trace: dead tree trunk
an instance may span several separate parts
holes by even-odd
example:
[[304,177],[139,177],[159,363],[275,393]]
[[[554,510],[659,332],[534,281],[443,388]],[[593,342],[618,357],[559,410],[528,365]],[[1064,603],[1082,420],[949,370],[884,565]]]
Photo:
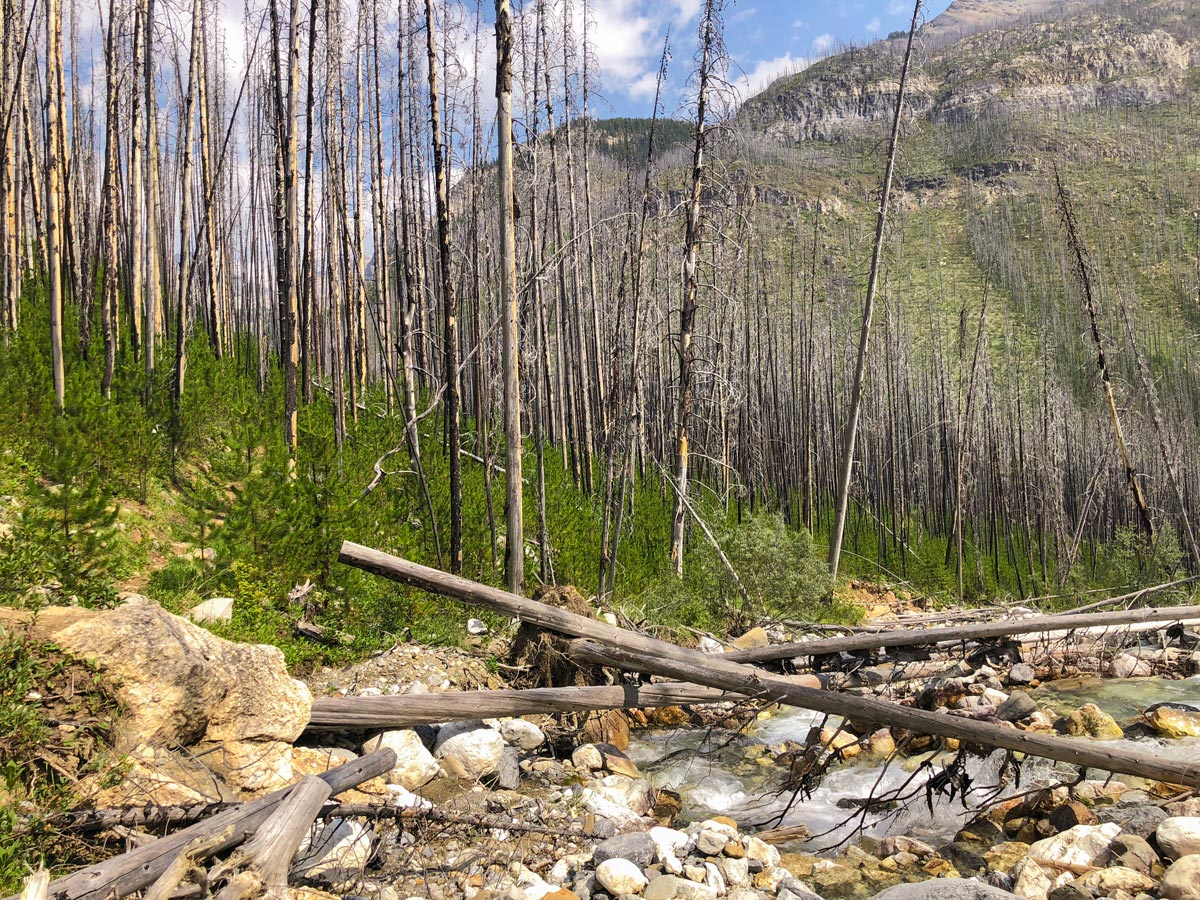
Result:
[[506,451],[506,513],[505,578],[509,591],[519,594],[524,584],[524,545],[521,418],[519,382],[519,308],[516,284],[516,249],[515,242],[512,119],[511,109],[513,44],[510,0],[496,0],[497,91],[498,171],[501,297],[503,308],[502,366],[503,370],[503,405]]
[[923,0],[916,0],[902,67],[877,220],[875,238],[850,399],[850,406],[844,434],[839,476],[836,511],[830,539],[829,560],[830,572],[836,577],[839,565],[845,521],[848,508],[856,440],[862,402],[862,393],[876,292],[894,168],[905,95],[906,82]]

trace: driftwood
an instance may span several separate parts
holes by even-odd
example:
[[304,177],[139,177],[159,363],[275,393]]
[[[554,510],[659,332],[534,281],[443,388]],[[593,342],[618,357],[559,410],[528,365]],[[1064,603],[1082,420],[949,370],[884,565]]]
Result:
[[1069,763],[1200,788],[1200,764],[1160,759],[1150,755],[1077,740],[1043,735],[900,706],[884,701],[807,688],[723,657],[712,657],[561,610],[346,541],[339,556],[342,561],[403,583],[492,609],[559,632],[603,643],[607,648],[576,641],[574,651],[583,659],[618,659],[627,668],[853,719],[900,727],[919,733],[960,739],[990,747],[1026,753]]
[[648,708],[746,699],[720,690],[688,684],[669,683],[662,684],[493,690],[402,695],[383,697],[320,698],[314,700],[308,731],[347,728],[406,728],[414,725],[468,719],[628,708]]
[[725,654],[726,659],[739,662],[762,662],[796,657],[931,644],[947,641],[956,643],[1019,635],[1060,632],[1064,635],[1070,632],[1090,628],[1110,628],[1120,626],[1154,626],[1200,618],[1200,606],[1138,609],[1084,614],[1074,613],[1003,620],[972,625],[925,629],[888,631],[773,645],[766,647]]
[[[231,807],[205,820],[134,850],[54,881],[48,889],[51,900],[109,900],[122,897],[150,886],[166,872],[183,851],[196,846],[196,840],[212,834],[224,835],[220,842],[206,851],[206,855],[216,854],[236,846],[257,832],[288,797],[293,788],[286,788],[252,802]],[[328,785],[331,794],[337,794],[389,771],[396,763],[394,751],[384,748],[359,759],[334,768],[318,777]]]
[[233,900],[263,893],[270,900],[287,900],[287,877],[291,863],[302,841],[331,793],[329,784],[316,776],[309,776],[296,785],[254,837],[213,870],[209,876],[212,881],[224,880],[228,882],[217,896],[218,900]]

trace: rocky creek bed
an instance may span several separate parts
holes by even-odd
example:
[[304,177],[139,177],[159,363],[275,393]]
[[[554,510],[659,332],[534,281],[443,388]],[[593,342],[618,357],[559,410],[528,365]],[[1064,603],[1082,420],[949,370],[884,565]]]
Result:
[[[181,805],[251,798],[386,746],[396,752],[395,767],[338,799],[389,814],[341,814],[319,820],[291,869],[303,896],[544,900],[672,899],[792,900],[926,897],[1043,900],[1200,900],[1200,801],[1178,787],[1024,759],[797,710],[743,703],[580,716],[465,721],[374,732],[305,732],[312,693],[375,696],[501,686],[503,672],[466,652],[404,645],[349,669],[314,672],[307,685],[291,680],[274,649],[230,644],[138,597],[110,613],[43,615],[40,636],[97,665],[125,712],[114,731],[115,749],[123,753],[123,778],[83,778],[81,797],[95,807]],[[1024,661],[944,661],[930,677],[898,678],[894,666],[802,676],[809,684],[875,695],[922,708],[1091,741],[1133,742],[1178,759],[1200,758],[1200,683],[1192,650],[1158,646],[1083,655],[1039,648]],[[758,629],[734,643],[744,646],[790,637]]]

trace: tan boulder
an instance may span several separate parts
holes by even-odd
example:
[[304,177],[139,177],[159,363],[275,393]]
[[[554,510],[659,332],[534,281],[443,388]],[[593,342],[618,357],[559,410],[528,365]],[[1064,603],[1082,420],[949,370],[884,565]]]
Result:
[[293,784],[295,777],[292,762],[292,746],[284,741],[225,741],[199,745],[193,750],[207,767],[222,777],[233,787],[247,793],[255,794],[272,791]]
[[118,785],[99,788],[95,793],[83,790],[87,800],[96,808],[155,806],[184,806],[205,803],[236,800],[238,796],[220,778],[190,755],[160,748],[138,745],[125,758],[124,777]]
[[133,598],[131,602],[65,626],[53,638],[71,656],[95,661],[109,689],[125,710],[117,725],[116,742],[118,749],[130,749],[140,744],[182,746],[203,742],[291,742],[301,734],[309,719],[312,696],[305,686],[288,675],[282,653],[276,646],[238,644],[221,638],[143,598]]
[[733,647],[739,650],[761,649],[770,645],[769,636],[763,627],[756,627],[749,630],[731,642]]
[[1065,725],[1066,733],[1072,736],[1085,736],[1100,740],[1114,740],[1121,739],[1124,735],[1123,731],[1111,716],[1092,703],[1088,703],[1073,712],[1067,719]]

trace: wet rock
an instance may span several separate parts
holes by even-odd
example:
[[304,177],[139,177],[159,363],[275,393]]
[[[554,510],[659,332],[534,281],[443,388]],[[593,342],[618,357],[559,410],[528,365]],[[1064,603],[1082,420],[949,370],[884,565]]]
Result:
[[1156,877],[1161,876],[1163,870],[1162,863],[1157,853],[1145,839],[1135,834],[1121,833],[1113,842],[1110,848],[1111,860],[1113,864],[1129,868],[1144,874]]
[[440,760],[448,773],[457,777],[473,778],[478,779],[495,773],[499,768],[506,744],[500,734],[479,721],[452,722],[440,729],[434,748],[434,756]]
[[1162,881],[1159,892],[1163,900],[1200,900],[1200,855],[1188,855],[1180,858],[1167,869]]
[[989,872],[1007,872],[1028,855],[1030,845],[1022,842],[1003,842],[984,852],[984,859]]
[[1007,700],[996,709],[996,717],[1004,721],[1015,722],[1025,718],[1038,710],[1036,702],[1024,691],[1017,690],[1012,692]]
[[593,855],[593,860],[597,865],[610,859],[626,859],[642,867],[646,867],[657,861],[658,855],[656,842],[650,834],[643,832],[630,832],[607,839],[596,846]]
[[648,879],[644,876],[639,867],[629,860],[621,859],[609,859],[600,864],[596,869],[595,873],[597,882],[607,891],[615,896],[627,894],[639,894],[648,884]]
[[1099,740],[1115,740],[1123,738],[1124,732],[1111,716],[1092,703],[1088,703],[1076,710],[1067,717],[1063,726],[1065,733],[1072,736],[1088,737]]
[[1096,813],[1100,822],[1112,822],[1120,825],[1123,833],[1136,835],[1147,839],[1167,817],[1167,813],[1160,807],[1151,804],[1133,803],[1120,803],[1110,807],[1098,809]]
[[1036,679],[1036,671],[1033,666],[1026,663],[1018,663],[1010,668],[1007,674],[1006,681],[1008,684],[1019,685],[1025,685],[1029,684]]
[[976,873],[987,868],[987,863],[984,855],[987,849],[984,845],[973,842],[955,841],[941,848],[940,853],[947,860],[961,873]]
[[384,732],[371,738],[363,744],[363,753],[370,753],[382,747],[392,749],[396,755],[396,765],[384,777],[389,784],[399,784],[409,790],[415,790],[426,784],[439,774],[441,769],[436,759],[426,748],[419,735],[411,729]]
[[1128,867],[1111,865],[1105,868],[1086,873],[1077,882],[1081,887],[1091,892],[1093,896],[1115,897],[1114,892],[1119,890],[1134,894],[1152,889],[1156,883],[1154,879],[1145,874]]
[[832,751],[839,752],[843,758],[850,759],[859,755],[861,751],[858,738],[854,735],[845,730],[839,730],[823,728],[820,733],[820,741]]
[[531,751],[541,746],[546,740],[545,735],[539,727],[533,723],[520,718],[507,720],[501,723],[500,730],[501,737],[511,746],[524,751]]
[[1062,867],[1088,866],[1101,864],[1107,859],[1112,842],[1121,830],[1114,822],[1098,825],[1078,825],[1060,834],[1032,843],[1029,856]]
[[1200,713],[1192,709],[1173,704],[1157,704],[1145,710],[1145,718],[1157,734],[1173,738],[1196,736],[1200,736]]
[[1076,883],[1073,882],[1060,885],[1050,890],[1048,894],[1048,900],[1092,900],[1093,894]]
[[1048,817],[1050,823],[1056,831],[1066,831],[1077,825],[1092,825],[1098,822],[1097,816],[1089,809],[1078,801],[1070,801],[1053,810]]
[[1200,817],[1176,817],[1165,818],[1158,826],[1155,833],[1158,846],[1163,855],[1170,860],[1177,860],[1185,856],[1200,854]]

